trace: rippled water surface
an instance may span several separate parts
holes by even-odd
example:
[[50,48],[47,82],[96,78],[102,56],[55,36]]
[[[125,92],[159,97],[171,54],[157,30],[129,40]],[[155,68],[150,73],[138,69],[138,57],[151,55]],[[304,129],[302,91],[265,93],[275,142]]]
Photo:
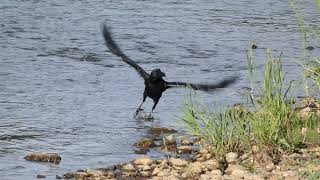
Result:
[[[190,0],[186,1],[178,0],[146,1],[80,0],[76,1],[58,0],[1,0],[0,5],[0,135],[0,169],[1,179],[34,179],[37,174],[43,174],[53,178],[57,175],[83,168],[103,167],[135,158],[132,145],[137,139],[147,136],[148,127],[158,125],[183,130],[177,121],[183,100],[190,90],[180,89],[168,90],[161,99],[154,114],[156,118],[152,123],[133,119],[132,115],[136,108],[142,102],[143,81],[133,69],[106,51],[100,29],[101,22],[105,20],[112,27],[115,38],[125,53],[148,71],[159,66],[167,75],[167,80],[174,80],[194,82],[214,82],[228,76],[239,75],[240,79],[236,85],[214,93],[199,93],[208,104],[231,104],[241,102],[243,89],[248,83],[246,76],[246,50],[250,41],[255,41],[259,47],[255,51],[257,73],[261,72],[267,46],[275,49],[274,54],[278,55],[283,51],[285,70],[289,72],[287,77],[293,79],[300,76],[301,71],[292,60],[301,55],[301,47],[299,30],[286,1],[273,0],[265,1],[240,0],[236,1]],[[56,152],[62,156],[61,165],[27,162],[23,158],[28,152]],[[318,13],[311,1],[305,4],[309,10],[305,14],[310,22],[319,24]],[[145,105],[146,110],[151,110],[152,103],[150,99]],[[156,158],[160,155],[150,154]],[[315,53],[320,50],[316,46]],[[258,82],[260,76],[255,76]]]

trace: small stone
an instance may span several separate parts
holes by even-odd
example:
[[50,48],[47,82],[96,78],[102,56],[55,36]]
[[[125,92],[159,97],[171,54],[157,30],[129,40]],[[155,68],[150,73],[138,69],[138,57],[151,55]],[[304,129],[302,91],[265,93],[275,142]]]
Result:
[[130,163],[127,164],[122,167],[122,170],[127,171],[134,171],[135,169],[135,167]]
[[203,174],[201,174],[200,179],[201,180],[213,180],[211,179],[216,180],[221,180],[222,178],[222,174],[220,170],[214,170],[212,171],[207,171]]
[[191,146],[180,146],[177,148],[179,153],[191,153],[193,149],[192,148]]
[[74,173],[67,173],[63,175],[63,178],[66,179],[70,179],[75,178],[75,177]]
[[140,139],[137,143],[133,144],[138,147],[145,148],[151,148],[155,146],[155,145],[152,139],[148,138],[144,138]]
[[107,176],[107,178],[111,179],[116,177],[116,174],[114,172],[110,171],[108,171]]
[[58,175],[56,175],[56,179],[62,179],[62,177]]
[[206,157],[206,161],[207,160],[212,158],[212,154],[211,153],[207,153],[209,154],[206,154],[205,159]]
[[142,171],[140,172],[141,176],[145,177],[149,177],[150,176],[150,172],[148,171]]
[[144,156],[146,157],[142,157],[135,160],[132,162],[136,165],[150,165],[154,162],[153,161],[150,157]]
[[266,167],[265,167],[268,172],[272,172],[270,171],[274,170],[275,167],[273,162],[271,162],[267,164]]
[[264,180],[265,178],[260,175],[248,173],[245,173],[244,175],[244,179],[249,180]]
[[257,153],[259,151],[259,147],[255,145],[253,145],[252,148],[253,153]]
[[213,176],[221,176],[222,174],[222,172],[220,170],[216,169],[217,170],[213,170],[209,173]]
[[141,154],[146,155],[148,151],[148,149],[135,149],[134,152],[136,154]]
[[292,175],[292,177],[296,176],[296,172],[292,171],[289,170],[289,171],[282,172],[282,175],[285,177],[291,177]]
[[179,158],[171,158],[170,161],[171,162],[173,166],[178,166],[182,167],[187,165],[189,163],[187,161]]
[[155,127],[151,127],[150,132],[151,130],[152,135],[153,134],[159,135],[164,133],[165,134],[172,133],[176,133],[177,131],[171,128],[168,128],[156,126]]
[[157,175],[160,171],[160,168],[157,167],[153,170],[152,175],[153,176]]
[[44,175],[37,175],[37,178],[46,178],[46,176]]
[[195,163],[191,163],[191,166],[190,164],[192,172],[196,174],[199,174],[203,172],[203,169],[200,167],[202,166],[200,162],[193,162]]
[[167,146],[172,145],[176,145],[176,140],[173,134],[166,136],[164,140],[163,145]]
[[48,162],[58,164],[60,163],[61,159],[61,158],[58,154],[54,153],[41,153],[35,152],[37,153],[32,153],[24,157],[24,159],[25,159],[29,161]]
[[256,44],[252,44],[251,48],[253,49],[257,49],[258,46]]
[[162,169],[170,167],[169,166],[169,161],[165,159],[160,163],[160,166]]
[[245,174],[246,174],[246,172],[240,169],[236,169],[232,171],[231,176],[235,178],[233,179],[243,179]]
[[219,169],[220,165],[218,161],[212,159],[207,161],[206,161],[202,163],[203,169],[206,170],[210,171],[214,170]]
[[170,170],[168,169],[164,169],[158,173],[157,176],[163,177],[171,175],[170,174]]
[[145,165],[142,169],[143,171],[147,171],[151,170],[151,167],[147,165]]
[[231,153],[227,153],[226,156],[226,160],[230,165],[230,163],[234,163],[237,159],[238,158],[238,154],[234,152],[229,152]]
[[197,161],[202,162],[206,161],[206,157],[201,157],[197,159]]
[[188,139],[190,138],[184,137],[182,138],[181,139],[181,145],[183,146],[187,146],[192,145],[191,141]]
[[245,168],[241,166],[236,164],[229,164],[229,165],[225,171],[226,172],[224,173],[229,175],[233,173],[233,171],[238,170],[242,170]]

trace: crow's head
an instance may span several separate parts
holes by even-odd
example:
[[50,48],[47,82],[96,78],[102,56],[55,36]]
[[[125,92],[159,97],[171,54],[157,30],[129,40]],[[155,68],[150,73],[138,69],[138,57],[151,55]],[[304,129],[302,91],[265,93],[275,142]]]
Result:
[[158,79],[159,78],[165,77],[166,76],[165,73],[164,73],[159,69],[158,68],[153,70],[152,71],[150,75],[150,77]]

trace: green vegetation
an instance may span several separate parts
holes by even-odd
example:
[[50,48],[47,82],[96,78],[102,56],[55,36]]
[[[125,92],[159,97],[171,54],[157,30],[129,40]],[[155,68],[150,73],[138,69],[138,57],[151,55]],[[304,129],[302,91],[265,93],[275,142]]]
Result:
[[[266,61],[264,71],[263,82],[259,88],[262,92],[254,92],[253,81],[254,53],[250,45],[247,53],[248,73],[248,77],[250,81],[250,90],[248,94],[250,104],[232,106],[234,107],[222,108],[212,113],[201,99],[201,98],[195,95],[191,96],[186,102],[184,106],[184,113],[181,118],[185,126],[195,135],[201,137],[208,146],[212,147],[212,151],[216,157],[224,159],[227,152],[247,151],[254,146],[269,152],[282,152],[293,151],[311,145],[319,145],[320,126],[319,117],[316,112],[312,112],[312,108],[316,109],[320,107],[315,99],[307,99],[305,103],[297,107],[296,99],[292,95],[293,87],[293,80],[286,85],[282,68],[282,62],[281,55],[278,57],[273,57],[271,49],[267,49]],[[289,0],[289,4],[293,11],[298,23],[302,36],[303,59],[301,65],[305,92],[308,97],[309,92],[308,79],[313,80],[320,90],[320,60],[308,54],[308,38],[319,37],[319,33],[306,23],[301,12],[301,1],[293,0]],[[310,174],[311,178],[320,174]],[[257,97],[253,94],[259,94]],[[320,1],[317,1],[318,5]]]
[[[248,107],[239,105],[212,113],[204,103],[201,98],[195,95],[191,96],[185,104],[183,117],[181,118],[186,126],[193,134],[202,138],[206,144],[210,146],[216,157],[220,158],[224,158],[227,152],[248,151],[254,145],[255,145],[270,152],[289,151],[304,147],[310,144],[316,144],[320,143],[319,134],[320,123],[317,115],[312,113],[305,115],[294,108],[295,99],[291,97],[290,93],[292,89],[291,81],[287,87],[284,83],[284,77],[282,68],[281,57],[274,58],[271,53],[271,49],[267,49],[267,58],[264,70],[264,79],[262,84],[260,96],[255,97],[251,90],[250,97],[252,101],[253,107]],[[251,49],[248,51],[249,79],[252,80],[253,54]]]

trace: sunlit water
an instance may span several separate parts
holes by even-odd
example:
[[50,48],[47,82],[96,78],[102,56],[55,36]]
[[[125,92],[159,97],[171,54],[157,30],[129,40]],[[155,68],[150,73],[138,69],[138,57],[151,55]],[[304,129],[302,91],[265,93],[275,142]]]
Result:
[[[213,82],[235,75],[240,77],[238,83],[221,91],[212,93],[199,93],[206,103],[213,104],[217,107],[243,102],[243,91],[248,85],[246,59],[246,51],[250,41],[255,41],[259,48],[255,50],[256,73],[254,81],[259,82],[265,58],[266,47],[274,48],[274,55],[278,56],[282,50],[288,80],[301,77],[301,70],[294,61],[302,55],[299,29],[286,1],[271,0],[267,1],[250,1],[246,0],[232,1],[193,0],[185,1],[145,1],[137,0],[127,1],[81,0],[77,1],[57,0],[1,0],[0,5],[0,132],[0,169],[1,179],[34,179],[37,174],[43,174],[53,178],[66,172],[84,168],[105,167],[112,164],[131,160],[139,155],[134,154],[132,145],[140,138],[148,135],[148,128],[155,125],[169,127],[184,131],[178,120],[183,101],[190,91],[185,89],[171,89],[165,92],[156,109],[154,122],[148,122],[133,119],[132,115],[142,100],[143,82],[134,70],[106,50],[100,29],[101,22],[106,21],[111,26],[116,40],[126,54],[137,62],[148,71],[157,67],[166,73],[168,81]],[[27,153],[38,152],[56,152],[63,157],[59,165],[29,162],[22,159]],[[309,11],[305,14],[310,22],[319,25],[319,15],[312,2],[304,4]],[[148,100],[145,106],[146,111],[151,111],[152,101]],[[155,158],[162,156],[156,153],[150,153]],[[320,51],[317,46],[313,53]]]

